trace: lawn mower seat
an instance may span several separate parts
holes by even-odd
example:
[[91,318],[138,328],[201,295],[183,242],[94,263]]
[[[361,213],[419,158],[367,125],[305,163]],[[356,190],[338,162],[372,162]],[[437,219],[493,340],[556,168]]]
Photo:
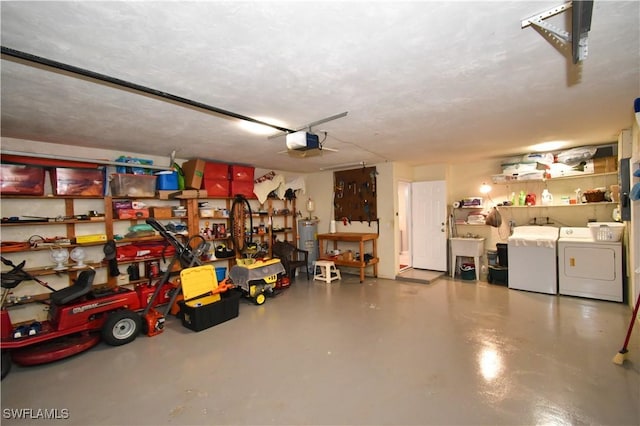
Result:
[[91,291],[94,278],[96,273],[95,270],[89,269],[91,270],[83,270],[75,281],[73,285],[56,291],[50,294],[50,299],[53,304],[60,306],[71,302],[87,294]]

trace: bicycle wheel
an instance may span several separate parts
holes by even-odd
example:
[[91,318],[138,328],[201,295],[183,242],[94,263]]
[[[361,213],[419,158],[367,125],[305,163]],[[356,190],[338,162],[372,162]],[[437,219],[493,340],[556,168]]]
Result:
[[251,207],[248,200],[243,195],[236,195],[232,204],[230,215],[233,243],[236,253],[236,257],[241,257],[250,242],[252,242],[253,234],[253,227]]

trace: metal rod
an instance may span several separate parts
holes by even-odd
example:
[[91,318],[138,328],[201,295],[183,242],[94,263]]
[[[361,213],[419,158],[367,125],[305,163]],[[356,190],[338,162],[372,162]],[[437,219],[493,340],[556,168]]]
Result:
[[[346,111],[341,113],[312,122],[300,127],[294,131],[297,131],[295,132],[307,129],[311,130],[311,127],[331,121],[344,117],[349,113]],[[276,133],[276,134],[269,136],[268,139],[272,139],[283,136],[283,133]]]
[[199,102],[154,89],[82,68],[59,62],[13,49],[1,45],[1,52],[3,56],[15,58],[71,73],[79,75],[114,85],[119,86],[159,98],[165,99],[218,114],[270,127],[283,132],[292,133],[296,131],[290,129],[272,124],[246,116]]
[[75,157],[51,154],[46,154],[22,152],[7,150],[0,150],[0,154],[11,155],[59,160],[82,162],[95,164],[142,168],[147,169],[170,171],[174,170],[173,167],[167,166],[158,166],[120,162],[115,161],[99,160],[87,159]]

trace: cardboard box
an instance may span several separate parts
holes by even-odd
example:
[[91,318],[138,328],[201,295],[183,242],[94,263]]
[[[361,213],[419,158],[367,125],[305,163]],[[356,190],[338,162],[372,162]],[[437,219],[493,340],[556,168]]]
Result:
[[254,181],[254,167],[235,165],[231,165],[229,168],[231,180],[234,181]]
[[30,195],[38,195],[40,196],[44,194],[44,189],[45,169],[41,167],[21,165],[2,164],[0,168],[0,193],[5,194]]
[[[226,180],[213,179],[209,179],[205,177],[203,181],[203,188],[206,190],[209,197],[229,197],[230,185],[230,181]],[[250,183],[253,185],[253,182]]]
[[199,217],[202,218],[213,218],[214,216],[214,209],[210,207],[205,207],[207,208],[199,208]]
[[150,215],[155,218],[160,219],[167,219],[173,217],[172,211],[172,207],[151,207],[150,210]]
[[114,212],[115,211],[121,209],[131,209],[133,208],[133,204],[131,200],[114,200],[112,203]]
[[107,238],[106,234],[91,234],[87,235],[75,236],[76,242],[77,244],[90,243],[102,242],[106,242]]
[[120,219],[141,219],[149,217],[149,208],[144,208],[142,209],[120,209],[116,210],[117,216]]
[[609,156],[607,157],[593,158],[594,173],[603,173],[616,172],[618,168],[618,162],[617,157],[613,156]]
[[110,183],[111,193],[113,197],[154,197],[156,189],[156,181],[157,177],[152,175],[115,174],[112,174]]
[[95,169],[71,168],[53,168],[50,173],[53,191],[54,195],[81,196],[103,196],[105,183],[105,168]]
[[194,331],[200,331],[214,326],[239,316],[239,301],[241,296],[241,292],[237,290],[229,290],[221,294],[221,298],[219,301],[199,306],[187,306],[186,301],[180,301],[180,314],[182,325]]
[[156,197],[161,200],[168,200],[174,198],[174,195],[178,194],[182,191],[170,190],[160,190],[156,191]]
[[230,181],[231,185],[229,195],[231,196],[242,195],[248,199],[255,199],[258,197],[253,193],[254,188],[254,184],[253,180],[249,181]]
[[201,189],[202,185],[202,181],[204,174],[205,165],[205,161],[200,159],[192,159],[183,163],[182,168],[184,174],[185,188],[188,189]]
[[184,199],[188,199],[207,198],[209,193],[203,189],[196,190],[198,189],[192,189],[188,190],[184,190],[172,193],[169,198]]

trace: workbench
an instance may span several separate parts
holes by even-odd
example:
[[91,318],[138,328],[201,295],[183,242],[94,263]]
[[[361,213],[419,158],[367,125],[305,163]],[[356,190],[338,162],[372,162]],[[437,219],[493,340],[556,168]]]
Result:
[[[336,266],[344,266],[358,268],[360,269],[360,282],[364,282],[365,267],[373,266],[373,273],[376,278],[378,273],[377,269],[379,261],[377,254],[377,244],[378,234],[374,233],[359,233],[339,232],[337,233],[318,234],[317,237],[319,244],[319,248],[320,260],[332,260]],[[327,255],[325,248],[324,243],[329,241],[333,241],[333,249],[336,250],[339,242],[352,242],[359,243],[359,249],[360,259],[351,261],[336,259]],[[374,257],[367,262],[364,261],[365,247],[365,242],[371,242],[372,248],[371,254]]]

